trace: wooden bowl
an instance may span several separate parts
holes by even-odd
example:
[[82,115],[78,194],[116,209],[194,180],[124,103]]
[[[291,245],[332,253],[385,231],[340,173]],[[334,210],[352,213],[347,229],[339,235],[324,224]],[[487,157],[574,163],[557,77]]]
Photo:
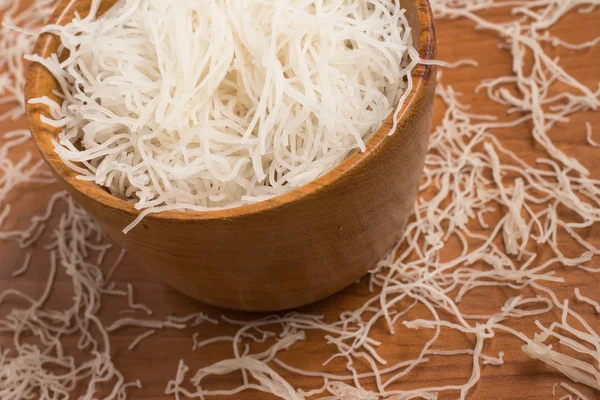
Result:
[[[27,116],[33,137],[44,159],[75,200],[98,221],[112,238],[131,252],[167,284],[200,301],[225,308],[250,311],[272,311],[296,307],[320,300],[348,286],[367,273],[400,239],[413,206],[423,168],[431,124],[435,82],[435,67],[419,65],[413,72],[413,88],[402,111],[396,134],[388,136],[392,121],[391,116],[368,143],[366,152],[353,154],[343,164],[311,183],[270,200],[229,210],[206,212],[167,212],[148,216],[134,229],[126,235],[121,231],[140,214],[132,204],[113,196],[97,185],[76,179],[77,174],[66,166],[54,151],[51,140],[60,131],[40,122],[40,115],[50,116],[48,107],[40,105],[27,105]],[[436,43],[431,11],[427,0],[410,0],[403,2],[418,50],[422,59],[434,59]],[[27,75],[26,100],[43,96],[56,97],[52,92],[61,90],[51,74],[39,64],[31,63]],[[58,24],[68,23],[77,10],[82,16],[87,14],[91,0],[62,0],[50,22]],[[55,36],[46,33],[37,40],[34,53],[46,57],[57,50],[60,40]],[[114,4],[116,0],[106,0],[101,4],[104,11]]]

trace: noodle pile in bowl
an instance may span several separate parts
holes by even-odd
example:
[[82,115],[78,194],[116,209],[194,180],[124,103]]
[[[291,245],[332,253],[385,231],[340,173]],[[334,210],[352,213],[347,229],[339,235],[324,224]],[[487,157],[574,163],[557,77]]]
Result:
[[47,60],[34,55],[28,59],[44,64],[59,81],[65,97],[60,106],[46,97],[30,101],[50,105],[54,120],[42,119],[46,123],[63,129],[54,147],[65,163],[82,175],[81,179],[94,181],[115,195],[135,202],[136,209],[161,210],[176,209],[201,210],[234,207],[267,199],[306,184],[340,164],[351,152],[365,149],[365,142],[390,114],[401,108],[417,53],[412,46],[411,31],[399,2],[388,0],[309,2],[303,0],[262,2],[221,0],[199,1],[126,0],[98,19],[95,12],[101,2],[94,0],[90,16],[75,19],[65,27],[49,26],[43,30],[61,35],[62,51]]

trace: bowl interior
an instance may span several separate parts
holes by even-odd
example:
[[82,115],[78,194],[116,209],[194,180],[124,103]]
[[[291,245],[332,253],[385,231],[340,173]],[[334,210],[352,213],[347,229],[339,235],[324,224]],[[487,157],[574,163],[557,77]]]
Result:
[[[320,189],[330,184],[345,174],[352,173],[353,168],[377,152],[385,143],[393,123],[393,115],[390,115],[379,130],[367,141],[365,152],[356,152],[348,157],[344,162],[329,172],[306,185],[268,200],[235,208],[202,212],[170,211],[149,215],[145,218],[161,218],[187,220],[231,219],[250,214],[258,213],[284,206],[305,197],[310,196]],[[77,173],[65,165],[55,152],[51,141],[61,130],[42,123],[40,119],[42,115],[50,117],[49,109],[44,105],[26,105],[27,117],[34,140],[42,155],[57,177],[66,183],[70,189],[90,198],[106,207],[113,208],[135,217],[141,212],[134,208],[132,203],[112,195],[94,183],[77,179]],[[422,60],[431,60],[435,58],[436,45],[432,14],[427,0],[408,0],[402,3],[406,10],[406,16],[412,31],[413,42]],[[27,102],[31,98],[46,96],[57,100],[56,91],[60,92],[60,87],[52,75],[41,64],[33,63],[29,67],[25,92]],[[408,118],[407,110],[417,106],[425,91],[423,81],[432,73],[433,67],[426,65],[416,65],[412,75],[412,90],[409,94],[398,119]],[[48,23],[64,25],[72,19],[75,11],[84,17],[89,11],[91,0],[62,0]],[[57,51],[60,44],[59,38],[50,34],[42,34],[36,43],[33,53],[44,58]],[[99,12],[101,14],[113,6],[118,0],[103,0]],[[396,135],[409,134],[398,131]]]

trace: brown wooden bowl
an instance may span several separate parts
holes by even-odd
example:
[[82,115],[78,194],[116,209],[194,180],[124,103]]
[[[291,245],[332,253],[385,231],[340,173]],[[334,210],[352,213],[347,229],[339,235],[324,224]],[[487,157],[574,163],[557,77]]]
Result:
[[[412,72],[413,88],[402,111],[396,134],[388,136],[392,123],[391,115],[382,128],[368,141],[366,152],[355,153],[337,168],[307,185],[270,200],[229,210],[206,212],[167,212],[147,216],[136,228],[126,235],[121,231],[140,214],[131,203],[113,196],[94,183],[78,180],[76,173],[65,165],[54,151],[51,141],[60,131],[41,122],[40,115],[50,116],[48,107],[40,105],[27,105],[27,116],[33,137],[43,157],[61,182],[80,205],[97,220],[111,237],[130,251],[162,280],[182,292],[203,302],[231,309],[251,311],[272,311],[296,307],[320,300],[348,286],[368,272],[399,240],[412,209],[422,173],[431,123],[435,83],[435,67],[420,65]],[[436,42],[431,11],[427,0],[409,0],[403,3],[421,59],[435,58]],[[52,75],[41,65],[32,62],[27,73],[26,100],[43,96],[56,97],[52,92],[61,90]],[[87,15],[91,0],[62,0],[50,22],[57,24],[69,23],[75,11]],[[55,36],[46,33],[37,40],[34,53],[46,57],[57,50],[60,40]],[[102,4],[103,11],[111,7],[116,0],[105,0]]]

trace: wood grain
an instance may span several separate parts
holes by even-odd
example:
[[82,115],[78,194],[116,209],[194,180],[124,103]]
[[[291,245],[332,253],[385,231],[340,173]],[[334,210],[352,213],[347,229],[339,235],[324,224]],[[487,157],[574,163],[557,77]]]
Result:
[[[114,360],[128,379],[142,379],[144,389],[130,391],[132,399],[171,399],[162,395],[168,379],[173,378],[178,361],[183,358],[193,369],[232,355],[230,344],[224,343],[192,353],[192,334],[198,332],[200,340],[219,335],[231,334],[236,330],[223,324],[218,326],[200,326],[197,330],[164,331],[146,340],[132,353],[127,350],[128,344],[144,330],[133,328],[116,332],[112,337]],[[475,31],[472,23],[464,20],[443,20],[436,23],[440,59],[452,61],[462,58],[474,58],[480,63],[480,67],[444,71],[442,81],[463,93],[462,102],[473,105],[472,112],[501,115],[504,109],[489,101],[485,94],[472,92],[479,80],[510,72],[510,58],[506,52],[497,48],[498,42],[494,36],[483,31]],[[481,400],[552,399],[552,387],[565,379],[559,373],[528,358],[520,350],[521,342],[501,334],[483,348],[487,355],[505,351],[505,363],[502,367],[484,366],[481,379],[468,398]],[[163,284],[129,256],[115,275],[120,286],[132,281],[136,288],[136,299],[155,309],[157,317],[175,312],[179,315],[191,312],[205,312],[217,318],[223,311],[196,302],[176,292]],[[47,275],[48,255],[41,245],[34,249],[34,264],[22,279],[13,279],[10,274],[22,264],[25,253],[12,243],[0,243],[0,289],[14,288],[37,294],[42,292]],[[596,140],[600,141],[600,113],[581,113],[553,130],[551,135],[559,147],[580,160],[596,177],[600,177],[599,150],[586,145],[585,122],[589,120],[594,128]],[[467,381],[471,372],[471,360],[465,356],[453,357],[436,357],[424,368],[418,368],[396,387],[408,388],[461,384]],[[600,302],[600,280],[597,275],[578,270],[563,268],[556,271],[569,283],[552,286],[561,299],[570,299],[575,309],[600,331],[600,322],[591,307],[573,302],[573,289],[578,286],[584,294]],[[391,363],[415,356],[431,333],[423,330],[411,331],[401,328],[392,337],[379,325],[377,337],[384,341],[382,354]],[[564,67],[589,87],[596,87],[600,78],[600,47],[583,51],[556,50]],[[369,295],[364,279],[341,293],[299,311],[323,315],[327,318],[336,318],[341,311],[357,308]],[[49,194],[57,188],[25,188],[12,197],[15,216],[8,221],[5,229],[26,224],[31,215],[43,211]],[[553,29],[553,33],[568,41],[579,42],[592,39],[599,34],[598,23],[600,9],[586,15],[573,14],[566,17]],[[287,362],[305,369],[320,370],[320,363],[332,354],[320,335],[309,335],[308,339],[281,357]],[[526,125],[496,133],[505,145],[530,162],[543,153],[534,143]],[[499,304],[511,293],[504,290],[485,290],[477,289],[463,303],[466,312],[482,313]],[[105,300],[101,319],[108,323],[120,317],[119,311],[125,305],[123,299],[110,297]],[[68,277],[60,275],[53,293],[53,305],[68,304],[70,298]],[[469,338],[444,330],[442,341],[448,349],[471,348],[474,344]],[[300,377],[281,371],[283,376],[297,386],[307,389],[319,385],[320,381]],[[532,318],[513,322],[513,326],[531,336],[536,330]],[[239,385],[239,375],[228,375],[213,381],[215,385]],[[270,399],[262,393],[247,392],[231,399]],[[587,239],[600,246],[599,228],[595,227],[587,231]],[[437,100],[434,111],[434,124],[439,122],[445,108]],[[0,132],[24,126],[24,120],[13,123],[3,123]],[[600,399],[598,393],[578,385],[574,385],[591,399]],[[429,317],[424,309],[414,309],[407,318]],[[489,10],[485,14],[502,20],[506,14],[501,10]],[[245,319],[256,318],[257,314],[227,313],[234,317]],[[548,323],[557,318],[557,312],[540,317],[541,322]],[[340,373],[344,371],[343,365],[336,364],[328,367],[327,371]],[[9,346],[10,337],[0,335],[0,346]],[[564,243],[566,254],[576,251],[574,244]],[[441,395],[441,399],[456,399],[458,392]],[[8,303],[1,310],[4,316],[12,305]],[[599,268],[600,263],[596,258],[589,266]],[[19,151],[35,151],[34,146]],[[557,399],[565,393],[557,389]]]
[[[367,145],[367,151],[356,153],[334,170],[309,184],[268,201],[228,210],[209,212],[172,212],[149,215],[131,232],[123,235],[122,230],[140,214],[131,203],[114,197],[92,182],[77,180],[77,173],[67,167],[56,154],[51,140],[58,132],[40,121],[41,112],[49,117],[48,107],[39,105],[28,105],[27,116],[34,139],[43,157],[75,200],[100,223],[112,238],[129,250],[165,282],[184,293],[206,303],[232,309],[250,311],[271,311],[293,308],[320,300],[346,287],[367,273],[396,243],[411,212],[422,172],[431,123],[435,81],[434,67],[419,65],[413,73],[413,90],[407,98],[394,135],[388,136],[394,122],[392,114]],[[431,11],[426,0],[414,0],[404,4],[422,59],[435,58],[435,39]],[[51,95],[61,87],[41,64],[31,64],[27,75],[26,99]],[[85,15],[91,0],[63,0],[50,23],[62,24],[71,20],[75,11]],[[59,43],[58,37],[46,33],[38,41],[33,52],[45,58],[55,51]]]

